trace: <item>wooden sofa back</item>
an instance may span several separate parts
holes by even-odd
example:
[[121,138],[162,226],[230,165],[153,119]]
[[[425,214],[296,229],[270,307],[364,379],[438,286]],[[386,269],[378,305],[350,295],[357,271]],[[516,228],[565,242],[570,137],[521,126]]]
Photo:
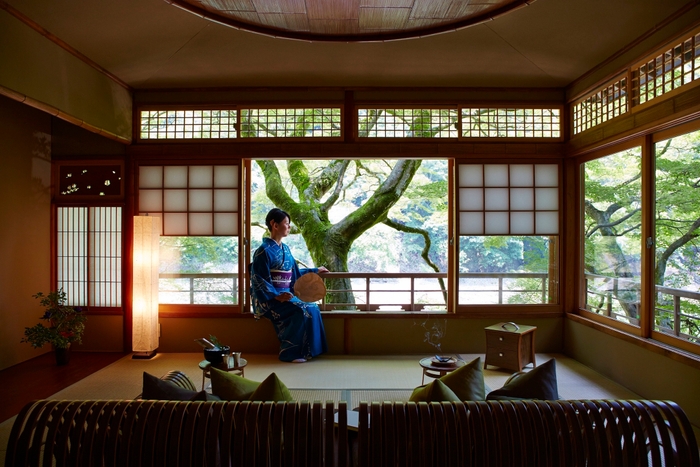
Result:
[[[5,466],[51,465],[64,466],[102,465],[107,466],[323,466],[356,464],[362,466],[666,466],[700,467],[697,443],[686,415],[675,403],[656,401],[495,401],[452,403],[418,403],[408,402],[360,403],[357,431],[348,430],[346,403],[272,402],[185,402],[143,400],[127,401],[42,401],[33,402],[24,407],[14,423],[7,447]],[[334,423],[334,409],[338,410],[338,421]]]

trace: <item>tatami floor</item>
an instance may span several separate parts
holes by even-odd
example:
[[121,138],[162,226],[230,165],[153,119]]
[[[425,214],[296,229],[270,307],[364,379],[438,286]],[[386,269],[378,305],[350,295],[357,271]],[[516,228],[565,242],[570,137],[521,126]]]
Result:
[[[426,356],[343,356],[339,355],[323,356],[302,364],[282,363],[273,355],[243,355],[247,362],[245,377],[260,382],[274,371],[291,391],[296,399],[321,400],[348,400],[349,405],[358,405],[360,400],[405,400],[414,388],[421,384],[422,370],[417,361]],[[109,399],[132,399],[141,392],[143,371],[160,377],[171,370],[183,371],[200,387],[202,383],[202,373],[198,366],[203,357],[201,353],[171,353],[159,354],[151,360],[135,360],[126,356],[52,395],[48,399],[74,400]],[[560,396],[565,399],[624,399],[639,398],[636,394],[572,359],[560,354],[538,354],[536,361],[540,364],[552,358],[556,360],[557,379]],[[499,389],[513,372],[489,368],[484,371],[485,384],[491,389]],[[14,417],[0,424],[0,466],[4,465],[5,450]],[[460,354],[461,358],[468,362],[484,355]]]

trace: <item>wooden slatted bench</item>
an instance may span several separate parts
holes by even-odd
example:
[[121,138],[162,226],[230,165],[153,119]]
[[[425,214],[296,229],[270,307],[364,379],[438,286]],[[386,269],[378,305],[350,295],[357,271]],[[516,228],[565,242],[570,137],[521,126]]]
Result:
[[384,402],[360,403],[357,430],[350,437],[358,445],[351,449],[348,439],[346,403],[294,402],[182,402],[145,400],[95,401],[69,401],[39,400],[26,405],[15,420],[8,442],[5,465],[9,467],[46,465],[67,466],[315,466],[348,465],[351,452],[357,452],[352,462],[362,466],[604,466],[700,466],[697,443],[686,414],[674,402],[609,400],[555,401],[495,401],[447,403]]

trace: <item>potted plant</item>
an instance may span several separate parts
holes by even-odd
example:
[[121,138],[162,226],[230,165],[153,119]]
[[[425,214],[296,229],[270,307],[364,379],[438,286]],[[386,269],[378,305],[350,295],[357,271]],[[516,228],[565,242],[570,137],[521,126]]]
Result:
[[87,318],[81,307],[66,306],[66,295],[62,288],[57,291],[53,291],[46,295],[40,292],[32,296],[40,300],[40,304],[45,308],[45,313],[40,319],[45,320],[48,324],[39,323],[32,327],[25,328],[24,337],[20,342],[30,344],[35,348],[40,348],[47,344],[51,344],[55,352],[58,365],[68,364],[70,346],[74,343],[81,343]]

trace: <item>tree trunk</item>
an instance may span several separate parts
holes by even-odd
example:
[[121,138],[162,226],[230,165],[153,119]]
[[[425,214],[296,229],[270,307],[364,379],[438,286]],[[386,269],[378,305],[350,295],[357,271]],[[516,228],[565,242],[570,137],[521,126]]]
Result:
[[[343,190],[343,178],[350,161],[344,160],[330,161],[320,176],[311,179],[302,161],[294,160],[287,163],[292,182],[300,194],[299,201],[294,200],[285,189],[275,161],[261,160],[256,161],[261,168],[266,182],[266,194],[275,205],[289,213],[292,221],[299,229],[315,264],[326,266],[330,271],[348,272],[347,258],[353,243],[360,235],[377,224],[385,220],[389,211],[405,192],[422,161],[417,160],[398,160],[385,179],[363,205],[335,224],[328,221],[328,212]],[[329,296],[328,303],[355,304],[350,279],[327,279],[327,288],[340,291]],[[321,202],[322,197],[331,192],[328,200]]]

